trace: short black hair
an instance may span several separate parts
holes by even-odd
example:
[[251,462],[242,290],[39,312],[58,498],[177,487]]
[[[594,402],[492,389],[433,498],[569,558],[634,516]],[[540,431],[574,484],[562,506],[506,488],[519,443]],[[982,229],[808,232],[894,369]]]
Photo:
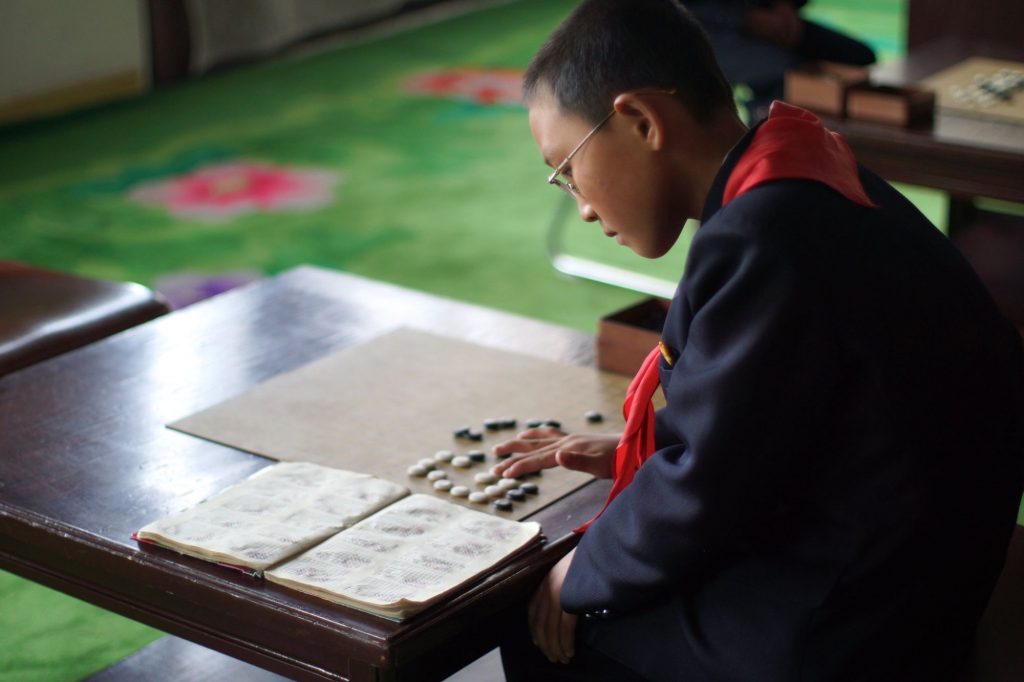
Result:
[[706,122],[722,107],[735,111],[732,88],[718,65],[705,32],[689,11],[678,0],[583,0],[551,35],[532,60],[524,75],[523,96],[527,104],[542,85],[550,87],[559,106],[595,124],[609,113],[615,96],[623,92],[647,89],[676,89],[677,96],[698,121]]

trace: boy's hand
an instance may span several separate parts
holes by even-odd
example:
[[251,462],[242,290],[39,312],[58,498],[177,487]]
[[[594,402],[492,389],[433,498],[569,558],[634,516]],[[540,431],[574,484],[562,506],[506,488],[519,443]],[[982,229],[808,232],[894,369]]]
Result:
[[559,561],[547,574],[532,597],[528,607],[528,619],[532,640],[552,663],[568,663],[574,653],[575,629],[578,617],[562,610],[560,602],[560,593],[565,576],[574,555],[575,548]]
[[511,457],[498,463],[492,470],[500,476],[516,477],[539,470],[557,466],[589,473],[600,478],[612,478],[614,455],[619,439],[617,435],[591,434],[566,434],[558,429],[550,427],[541,427],[521,432],[516,439],[494,445],[493,452],[498,455],[514,453]]

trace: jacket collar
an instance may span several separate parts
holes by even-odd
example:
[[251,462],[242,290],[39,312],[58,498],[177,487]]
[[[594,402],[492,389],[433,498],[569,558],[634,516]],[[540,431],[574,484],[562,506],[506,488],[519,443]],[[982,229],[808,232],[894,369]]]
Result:
[[768,117],[746,133],[727,155],[706,200],[701,222],[707,220],[725,204],[760,184],[781,179],[797,179],[817,181],[830,187],[851,201],[866,207],[876,206],[867,195],[859,178],[859,169],[854,155],[842,137],[826,128],[816,116],[798,107],[778,101],[772,103]]

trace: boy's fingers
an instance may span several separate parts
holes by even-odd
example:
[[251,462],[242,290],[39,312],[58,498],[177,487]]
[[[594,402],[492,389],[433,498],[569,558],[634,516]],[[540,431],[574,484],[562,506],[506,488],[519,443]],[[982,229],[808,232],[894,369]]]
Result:
[[564,663],[569,662],[562,648],[561,639],[562,621],[564,614],[556,600],[549,600],[547,610],[545,625],[546,655],[550,661],[558,663]]
[[561,659],[561,663],[568,663],[574,654],[574,645],[575,629],[577,622],[577,616],[560,610],[559,629],[559,644]]
[[592,458],[582,453],[569,450],[560,449],[555,452],[556,462],[561,466],[568,469],[586,471],[589,463]]
[[554,661],[548,627],[550,615],[550,605],[546,590],[547,586],[545,579],[541,584],[530,603],[529,618],[530,631],[533,642],[550,661]]
[[513,457],[498,463],[493,468],[494,473],[501,476],[514,478],[540,470],[557,466],[556,456],[554,450],[548,450],[518,457]]
[[555,460],[556,464],[564,468],[591,474],[600,478],[606,478],[610,477],[609,466],[610,462],[590,454],[569,450],[560,449],[555,452]]
[[492,450],[495,454],[518,453],[525,453],[532,452],[551,443],[551,439],[532,439],[519,437],[517,438],[499,443],[493,446]]
[[529,606],[530,630],[535,643],[548,660],[555,663],[568,663],[574,654],[576,616],[563,611],[560,600],[560,593],[565,574],[575,551],[571,551],[552,568],[541,582],[531,599]]
[[522,439],[543,439],[550,440],[563,437],[568,434],[555,427],[536,427],[528,429],[517,434],[517,438]]
[[536,591],[528,603],[527,613],[528,619],[528,626],[533,643],[536,645],[538,641],[535,633],[536,631],[535,625],[537,617],[538,604],[540,596],[540,592]]
[[531,452],[544,447],[550,446],[566,435],[559,431],[549,428],[539,428],[522,432],[512,439],[494,445],[492,451],[498,454],[504,454],[512,452]]

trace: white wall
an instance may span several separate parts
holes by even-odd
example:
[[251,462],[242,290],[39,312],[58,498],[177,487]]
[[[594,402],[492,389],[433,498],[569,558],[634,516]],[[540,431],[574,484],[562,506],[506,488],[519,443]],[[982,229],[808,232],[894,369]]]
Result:
[[141,84],[146,82],[148,71],[148,31],[144,0],[0,0],[0,106],[80,87],[88,88],[88,84],[134,73]]

